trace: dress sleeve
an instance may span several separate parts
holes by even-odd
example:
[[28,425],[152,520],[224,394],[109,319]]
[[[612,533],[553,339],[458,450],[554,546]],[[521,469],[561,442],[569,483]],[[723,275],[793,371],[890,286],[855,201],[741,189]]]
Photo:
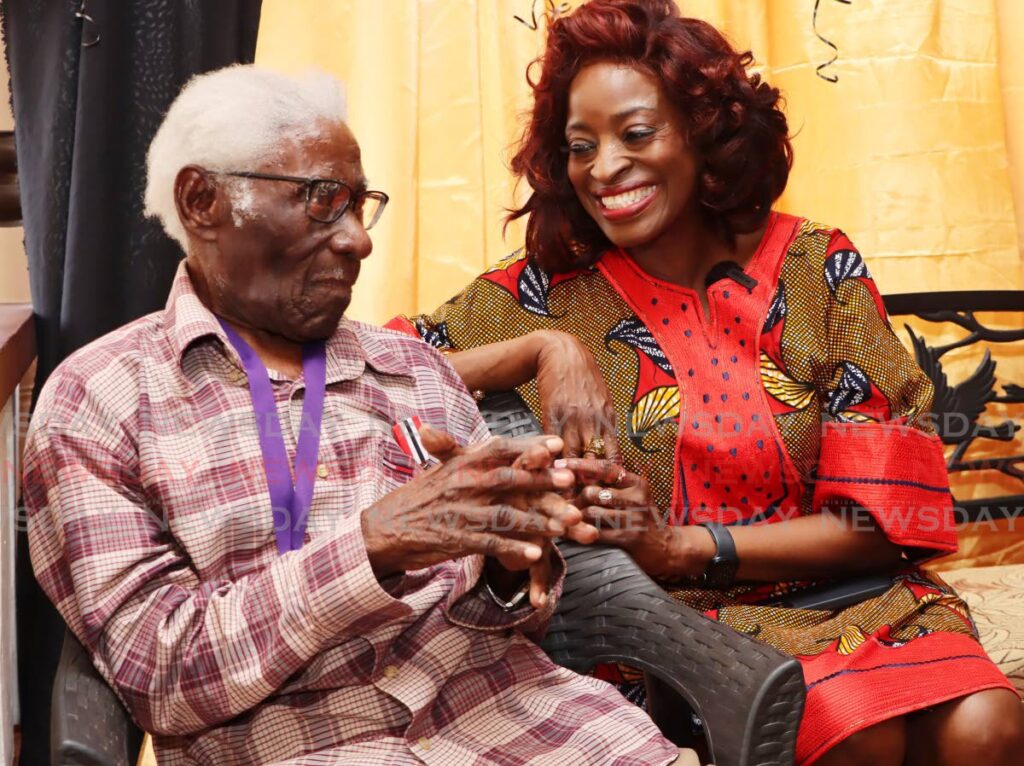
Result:
[[549,289],[571,275],[549,275],[534,264],[521,247],[490,267],[459,292],[431,313],[410,316],[400,315],[389,321],[385,326],[421,339],[442,352],[458,351],[517,337],[537,328],[549,326],[553,318],[547,304]]
[[467,324],[467,316],[477,301],[481,278],[478,277],[457,294],[429,314],[411,315],[398,315],[386,323],[385,327],[421,339],[443,353],[456,351],[476,345],[471,343],[467,346],[457,346],[453,340],[452,335],[462,335],[461,331]]
[[868,511],[893,543],[934,553],[953,551],[958,547],[943,446],[928,424],[934,386],[897,337],[889,322],[882,298],[861,256],[844,234],[836,231],[829,242],[822,275],[825,291],[827,339],[826,363],[817,382],[824,407],[821,445],[813,498],[814,509],[860,507]]

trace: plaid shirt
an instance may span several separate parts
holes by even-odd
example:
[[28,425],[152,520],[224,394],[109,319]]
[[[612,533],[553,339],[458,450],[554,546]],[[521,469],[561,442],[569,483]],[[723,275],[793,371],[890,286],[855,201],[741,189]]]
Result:
[[[480,592],[481,557],[468,557],[378,582],[369,565],[361,532],[360,511],[413,477],[415,467],[391,437],[391,424],[412,414],[468,443],[486,438],[487,431],[461,381],[438,353],[415,339],[346,320],[327,344],[327,390],[315,490],[303,549],[279,556],[246,374],[214,316],[200,302],[182,265],[165,310],[136,321],[74,354],[52,375],[39,400],[25,454],[25,487],[32,560],[39,581],[140,725],[153,734],[160,764],[555,764],[665,764],[679,753],[640,712],[604,683],[558,668],[523,634],[542,630],[551,613],[526,606],[506,615]],[[300,429],[304,384],[270,373],[282,431],[291,453]]]

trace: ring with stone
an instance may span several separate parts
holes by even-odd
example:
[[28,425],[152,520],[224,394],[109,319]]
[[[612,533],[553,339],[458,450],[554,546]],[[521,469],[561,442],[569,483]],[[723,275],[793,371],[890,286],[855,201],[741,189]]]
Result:
[[611,490],[607,489],[601,489],[597,494],[597,498],[599,502],[603,505],[608,504],[612,501],[614,496]]
[[596,436],[590,439],[584,449],[584,453],[589,453],[594,455],[598,458],[603,458],[605,455],[605,444],[603,438]]

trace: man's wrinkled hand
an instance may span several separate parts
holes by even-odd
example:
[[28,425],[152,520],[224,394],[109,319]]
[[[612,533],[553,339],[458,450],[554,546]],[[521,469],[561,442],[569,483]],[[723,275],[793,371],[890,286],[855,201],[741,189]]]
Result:
[[551,465],[563,446],[558,437],[543,436],[520,439],[493,439],[463,449],[448,435],[426,427],[420,432],[426,449],[443,462],[364,510],[362,524],[368,558],[378,576],[430,566],[448,560],[476,554],[494,557],[506,570],[539,570],[546,540],[563,535],[589,541],[596,538],[596,529],[582,522],[582,512],[561,496],[575,484],[573,472]]

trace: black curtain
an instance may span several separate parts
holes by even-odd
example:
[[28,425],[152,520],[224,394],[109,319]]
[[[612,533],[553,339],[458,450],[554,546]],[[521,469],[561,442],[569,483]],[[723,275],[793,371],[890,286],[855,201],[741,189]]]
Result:
[[[162,117],[184,83],[194,74],[253,59],[262,0],[3,0],[3,28],[10,75],[26,247],[39,344],[37,392],[53,368],[72,351],[126,322],[163,307],[181,252],[155,222],[142,217],[146,151]],[[34,766],[48,763],[50,691],[64,625],[36,585],[29,566],[26,541],[21,534],[18,553],[18,592],[19,672],[23,734],[21,763]]]

